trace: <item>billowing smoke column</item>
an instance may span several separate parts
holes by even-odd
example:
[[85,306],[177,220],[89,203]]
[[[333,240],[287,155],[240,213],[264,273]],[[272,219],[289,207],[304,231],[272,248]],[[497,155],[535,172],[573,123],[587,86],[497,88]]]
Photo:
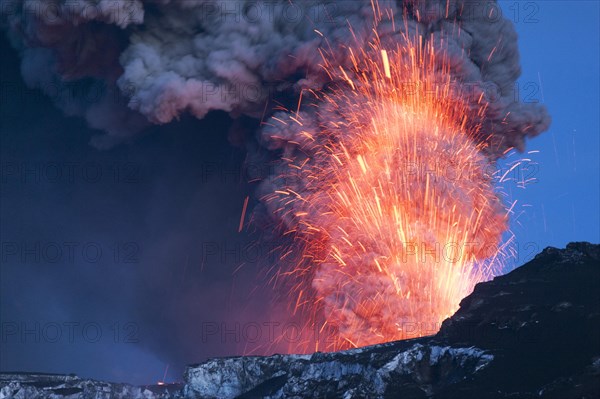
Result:
[[[340,46],[352,40],[349,25],[357,32],[369,32],[372,26],[373,12],[370,0],[336,1],[240,1],[188,0],[184,1],[156,0],[1,0],[2,24],[7,30],[13,44],[22,54],[22,72],[28,85],[42,89],[69,113],[85,116],[92,126],[106,131],[107,136],[98,140],[98,144],[110,144],[136,133],[144,124],[141,114],[152,122],[166,123],[187,110],[201,119],[209,110],[225,110],[235,116],[243,113],[261,116],[269,99],[278,93],[305,88],[320,88],[328,79],[321,67],[320,48],[327,48],[326,39],[342,63],[346,55]],[[509,147],[523,148],[525,136],[534,136],[547,128],[550,120],[542,107],[515,103],[514,84],[520,72],[515,30],[494,2],[441,1],[379,1],[379,9],[393,10],[397,22],[408,21],[429,40],[428,32],[435,41],[445,41],[454,78],[459,82],[477,85],[495,98],[488,108],[483,128],[490,136],[491,147],[498,153]],[[396,33],[391,26],[382,27],[379,34],[392,40]]]
[[[91,125],[107,132],[93,141],[102,148],[129,137],[149,123],[167,123],[187,111],[200,119],[213,109],[259,118],[265,122],[260,135],[264,147],[280,156],[275,173],[264,180],[259,193],[276,225],[302,248],[302,260],[288,264],[283,258],[280,276],[291,276],[293,297],[291,308],[305,319],[305,323],[336,338],[320,348],[333,349],[364,345],[426,332],[414,323],[438,323],[451,312],[477,281],[487,278],[506,225],[505,212],[494,191],[489,166],[509,148],[523,149],[525,139],[546,130],[550,121],[543,106],[520,103],[516,100],[515,83],[520,71],[515,30],[494,2],[444,1],[201,1],[2,0],[3,23],[23,58],[22,69],[26,82],[47,92],[69,114],[84,115]],[[296,98],[298,106],[288,111],[272,105]]]

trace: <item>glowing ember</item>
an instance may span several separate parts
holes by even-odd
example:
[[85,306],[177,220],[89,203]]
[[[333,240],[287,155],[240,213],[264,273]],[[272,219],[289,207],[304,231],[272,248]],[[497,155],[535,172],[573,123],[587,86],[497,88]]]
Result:
[[[299,136],[297,152],[284,155],[280,187],[267,197],[302,251],[302,258],[291,271],[281,272],[294,286],[293,310],[312,331],[317,330],[321,333],[315,340],[307,339],[296,350],[318,349],[335,350],[436,333],[442,321],[456,310],[461,299],[470,293],[475,284],[491,277],[502,234],[506,229],[505,210],[494,191],[489,162],[476,138],[482,134],[466,120],[473,111],[451,76],[445,54],[424,41],[421,36],[405,34],[403,43],[386,49],[377,36],[365,50],[347,49],[353,66],[349,70],[336,65],[324,54],[324,66],[332,81],[343,82],[320,92],[312,92],[321,124],[304,126],[301,111],[274,118]],[[481,102],[480,114],[485,112],[485,101]]]

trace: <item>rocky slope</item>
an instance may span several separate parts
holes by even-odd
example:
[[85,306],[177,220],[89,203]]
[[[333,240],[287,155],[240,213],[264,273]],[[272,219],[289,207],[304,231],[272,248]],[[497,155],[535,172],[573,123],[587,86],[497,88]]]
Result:
[[342,352],[307,355],[278,355],[267,357],[239,357],[215,359],[188,367],[185,376],[186,385],[180,390],[160,390],[83,380],[70,376],[0,374],[0,398],[68,398],[72,399],[97,398],[317,398],[524,398],[600,398],[600,246],[587,243],[570,243],[566,249],[547,248],[529,263],[489,282],[477,285],[473,293],[462,301],[459,310],[444,322],[438,335],[407,341],[401,341]]
[[153,386],[137,387],[126,384],[111,383],[79,378],[75,375],[63,375],[40,373],[0,373],[0,399],[40,399],[44,398],[59,399],[65,398],[74,399],[172,399],[178,398],[182,387],[174,386]]

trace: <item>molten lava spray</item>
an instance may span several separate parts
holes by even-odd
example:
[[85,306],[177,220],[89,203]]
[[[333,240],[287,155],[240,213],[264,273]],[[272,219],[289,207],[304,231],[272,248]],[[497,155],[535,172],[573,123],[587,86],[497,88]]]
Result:
[[[265,196],[284,228],[302,248],[301,260],[278,274],[293,284],[292,308],[319,337],[303,344],[315,345],[314,349],[337,350],[436,333],[442,321],[457,310],[460,300],[471,292],[475,284],[494,276],[494,260],[499,254],[502,233],[506,230],[506,211],[494,190],[488,157],[484,153],[481,127],[467,119],[475,112],[482,118],[487,110],[483,95],[478,100],[480,108],[474,112],[467,93],[453,81],[445,51],[425,40],[421,33],[409,34],[408,27],[399,44],[383,45],[377,34],[364,49],[346,48],[353,67],[346,69],[334,62],[327,52],[323,52],[323,67],[335,83],[323,90],[304,93],[304,98],[311,97],[310,111],[279,113],[268,123],[284,125],[275,131],[290,134],[296,149],[283,154],[277,190]],[[284,139],[272,133],[268,140]]]

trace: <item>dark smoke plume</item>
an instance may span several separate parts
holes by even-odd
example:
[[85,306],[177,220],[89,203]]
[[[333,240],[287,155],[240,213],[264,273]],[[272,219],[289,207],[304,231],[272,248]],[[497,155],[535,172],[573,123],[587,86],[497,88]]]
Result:
[[[153,123],[166,123],[188,111],[200,119],[212,110],[223,110],[235,117],[244,114],[259,118],[269,114],[271,100],[285,93],[297,93],[304,88],[319,88],[326,80],[320,67],[321,59],[318,49],[326,47],[339,52],[339,61],[343,63],[344,53],[339,46],[351,42],[349,27],[366,39],[372,27],[373,9],[370,0],[334,1],[288,1],[138,0],[2,0],[2,22],[15,46],[22,54],[22,73],[28,85],[43,89],[68,115],[83,115],[92,127],[104,130],[106,135],[94,141],[97,146],[110,145],[136,133],[145,126],[144,118]],[[379,1],[379,8],[396,10],[395,21],[406,21],[411,29],[428,32],[433,41],[445,42],[457,82],[468,85],[476,99],[478,92],[484,92],[490,103],[482,129],[491,133],[490,148],[498,154],[508,147],[524,148],[524,139],[538,134],[548,128],[549,118],[544,108],[534,104],[522,104],[515,101],[515,82],[520,73],[516,34],[511,23],[503,18],[499,7],[493,2],[447,1],[387,1]],[[389,26],[379,28],[384,40],[396,40],[397,33]],[[405,27],[397,24],[397,30]]]

